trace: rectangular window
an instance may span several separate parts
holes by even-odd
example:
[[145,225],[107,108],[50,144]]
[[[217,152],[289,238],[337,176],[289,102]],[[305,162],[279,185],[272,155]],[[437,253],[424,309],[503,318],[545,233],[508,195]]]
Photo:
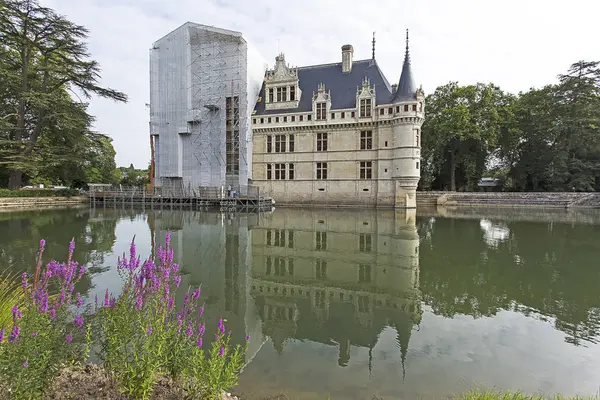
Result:
[[272,121],[271,117],[268,117],[268,121],[266,122],[271,123]]
[[327,163],[323,162],[317,162],[316,165],[316,179],[323,180],[327,179]]
[[372,131],[361,131],[360,134],[360,149],[363,150],[371,150],[372,148]]
[[286,136],[284,135],[275,135],[275,152],[278,153],[285,152],[286,150]]
[[269,153],[273,152],[272,151],[272,135],[267,135],[266,140],[267,138],[267,147],[266,151]]
[[271,88],[270,87],[269,92],[268,98],[270,103],[272,103],[274,100],[274,90],[275,89]]
[[291,116],[291,121],[294,122],[295,122],[295,116]]
[[287,122],[287,116],[284,116],[283,118],[283,122]]
[[279,121],[279,117],[275,117],[275,122],[278,123]]
[[409,111],[409,105],[404,105],[404,111],[407,112]]
[[278,87],[277,90],[277,102],[281,102],[282,100],[282,87]]
[[316,233],[315,231],[315,241],[316,247],[315,245],[316,250],[326,250],[327,248],[327,232],[321,232],[317,231]]
[[393,114],[393,107],[389,107],[388,110],[388,114],[391,114],[389,115]]
[[256,124],[257,121],[255,117],[252,121],[253,124]]
[[284,180],[285,178],[285,164],[275,164],[275,180]]
[[353,110],[351,113],[351,118],[355,118],[355,113]]
[[372,162],[370,161],[361,161],[360,164],[360,179],[372,179]]
[[293,180],[294,178],[294,164],[292,164],[290,163],[288,167],[288,179]]
[[421,102],[419,102],[419,112],[422,112],[423,110],[423,103]]
[[317,259],[315,263],[315,274],[317,279],[326,279],[327,277],[327,262],[324,260]]
[[371,266],[366,264],[360,264],[359,267],[359,282],[364,283],[370,283],[371,281]]
[[295,86],[291,86],[290,89],[290,101],[295,101]]
[[420,133],[418,129],[416,132],[416,146],[419,147],[420,145],[420,137],[419,133]]
[[327,151],[328,147],[328,134],[326,133],[317,133],[317,151]]
[[326,118],[326,103],[322,102],[316,104],[316,119],[319,120],[325,120]]
[[295,138],[293,134],[289,135],[289,148],[288,146],[289,152],[294,152],[295,144]]
[[282,101],[287,101],[287,87],[282,87]]
[[385,109],[381,108],[379,113],[380,115],[384,115],[385,111]]
[[359,251],[362,252],[371,252],[372,248],[372,238],[371,234],[360,234],[359,241]]
[[266,166],[267,180],[271,180],[272,178],[272,166],[271,164],[267,164]]
[[299,121],[303,121],[303,115],[300,115],[299,117]]
[[417,111],[417,106],[418,105],[414,104],[412,106],[412,111]]
[[264,118],[260,118],[260,123],[263,124],[264,124]]
[[312,120],[312,115],[308,114],[310,115],[307,115],[307,120],[310,121]]
[[331,113],[331,119],[335,119],[335,113]]
[[345,119],[345,112],[341,112],[341,119]]
[[371,117],[371,99],[361,99],[360,102],[360,114],[359,114],[361,118],[366,118]]

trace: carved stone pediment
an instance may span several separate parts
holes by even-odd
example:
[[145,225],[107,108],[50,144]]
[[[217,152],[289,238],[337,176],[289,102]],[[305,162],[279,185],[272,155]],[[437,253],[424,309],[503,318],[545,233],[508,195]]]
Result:
[[357,97],[360,98],[370,98],[375,96],[375,88],[371,86],[370,81],[366,76],[363,80],[363,81],[361,86],[357,88]]
[[297,68],[290,67],[286,64],[284,54],[282,53],[276,57],[276,62],[273,70],[268,70],[266,73],[265,80],[267,84],[284,82],[297,81],[298,79],[298,73]]
[[330,101],[331,97],[330,91],[325,90],[325,85],[324,83],[320,83],[318,87],[318,89],[317,93],[313,92],[313,102],[323,102]]

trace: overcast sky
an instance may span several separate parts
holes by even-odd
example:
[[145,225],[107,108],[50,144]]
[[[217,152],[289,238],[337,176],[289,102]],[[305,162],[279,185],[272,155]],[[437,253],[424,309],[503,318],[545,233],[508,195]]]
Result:
[[279,48],[291,65],[300,66],[341,61],[341,45],[353,44],[355,59],[370,58],[372,33],[376,31],[376,59],[391,83],[398,81],[403,58],[405,29],[409,29],[411,38],[411,57],[416,83],[422,85],[426,93],[452,80],[465,84],[478,82],[493,82],[505,90],[515,92],[554,82],[557,74],[564,73],[571,64],[579,60],[600,60],[600,24],[597,19],[600,12],[600,0],[499,0],[373,0],[365,2],[348,0],[169,0],[41,0],[42,4],[53,8],[73,21],[90,29],[89,47],[93,57],[102,64],[102,84],[126,92],[130,102],[124,105],[101,99],[92,99],[90,112],[98,118],[94,128],[113,137],[117,155],[117,164],[125,166],[132,162],[138,168],[146,167],[149,161],[148,112],[145,105],[149,100],[148,60],[151,43],[188,21],[240,31],[272,66]]

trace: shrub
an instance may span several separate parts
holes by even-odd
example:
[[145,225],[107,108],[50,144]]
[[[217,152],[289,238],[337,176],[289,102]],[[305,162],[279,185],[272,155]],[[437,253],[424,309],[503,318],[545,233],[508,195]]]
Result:
[[16,190],[0,189],[0,198],[21,197],[70,197],[77,196],[81,193],[76,189],[61,189],[57,190],[45,189],[30,189]]
[[12,329],[12,309],[15,305],[21,307],[25,298],[24,292],[20,288],[20,284],[16,277],[5,273],[0,275],[0,328],[4,327],[6,331]]
[[229,344],[231,333],[225,333],[224,321],[220,320],[211,350],[205,354],[203,347],[205,325],[202,321],[204,306],[199,306],[200,288],[191,293],[188,289],[182,309],[176,310],[173,292],[180,286],[181,277],[178,273],[179,266],[173,262],[173,252],[170,246],[170,236],[167,232],[164,248],[158,248],[158,264],[149,258],[142,264],[136,253],[135,242],[131,244],[129,257],[124,256],[118,260],[118,270],[125,284],[117,299],[106,291],[103,304],[97,304],[97,320],[102,337],[100,357],[104,362],[105,368],[116,376],[124,394],[137,399],[148,399],[160,375],[165,374],[180,382],[193,398],[213,399],[227,389],[237,384],[238,375],[242,365],[245,347],[239,346],[231,350]]
[[[45,242],[41,240],[35,273],[31,281],[25,272],[22,278],[22,292],[25,298],[22,307],[15,305],[11,309],[12,327],[8,332],[3,327],[0,331],[0,383],[9,390],[13,399],[24,399],[39,398],[51,385],[59,368],[85,359],[89,350],[91,332],[84,323],[84,317],[80,312],[83,302],[79,293],[73,294],[75,284],[79,281],[85,272],[85,266],[80,266],[71,259],[75,245],[73,240],[70,244],[68,260],[63,264],[51,260],[42,271],[42,258]],[[57,290],[57,296],[49,296],[52,290]]]

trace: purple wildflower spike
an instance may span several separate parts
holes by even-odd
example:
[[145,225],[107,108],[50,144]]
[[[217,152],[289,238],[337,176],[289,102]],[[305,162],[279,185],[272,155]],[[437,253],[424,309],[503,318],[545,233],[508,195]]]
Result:
[[46,244],[46,241],[43,239],[41,239],[39,244],[40,248],[44,248]]
[[3,327],[1,330],[0,328],[0,343],[2,343],[4,339],[5,335],[5,331]]
[[201,318],[204,312],[204,305],[203,305],[199,307],[198,316],[198,318]]
[[28,273],[24,272],[22,274],[22,288],[25,289],[28,287],[27,274]]
[[141,295],[138,295],[136,301],[136,308],[139,310],[137,311],[141,311],[143,306],[143,299]]
[[66,343],[69,344],[72,342],[73,338],[71,334],[68,334],[65,340]]
[[26,360],[23,364],[23,367],[26,368],[29,366],[28,360],[27,362]]
[[201,292],[201,289],[200,288],[196,288],[198,289],[192,294],[192,298],[193,300],[197,300],[200,296]]
[[152,335],[153,331],[152,327],[148,327],[147,330],[147,334],[148,336]]
[[201,348],[203,345],[203,338],[200,336],[197,341],[197,344],[196,344],[198,348]]
[[73,324],[78,327],[82,327],[84,324],[84,320],[83,316],[79,315],[77,315],[74,319]]
[[8,340],[10,343],[14,343],[18,338],[20,334],[20,328],[18,325],[14,325],[16,326],[13,326],[13,329],[8,339]]
[[224,347],[221,347],[219,351],[219,357],[223,357],[224,355],[225,350]]
[[225,331],[225,327],[223,321],[223,320],[224,319],[220,318],[218,324],[218,328],[221,334],[223,334]]
[[181,283],[181,277],[182,276],[178,275],[174,278],[176,286],[178,289]]
[[246,335],[248,336],[245,336],[245,340],[247,343],[250,339],[250,336]]

